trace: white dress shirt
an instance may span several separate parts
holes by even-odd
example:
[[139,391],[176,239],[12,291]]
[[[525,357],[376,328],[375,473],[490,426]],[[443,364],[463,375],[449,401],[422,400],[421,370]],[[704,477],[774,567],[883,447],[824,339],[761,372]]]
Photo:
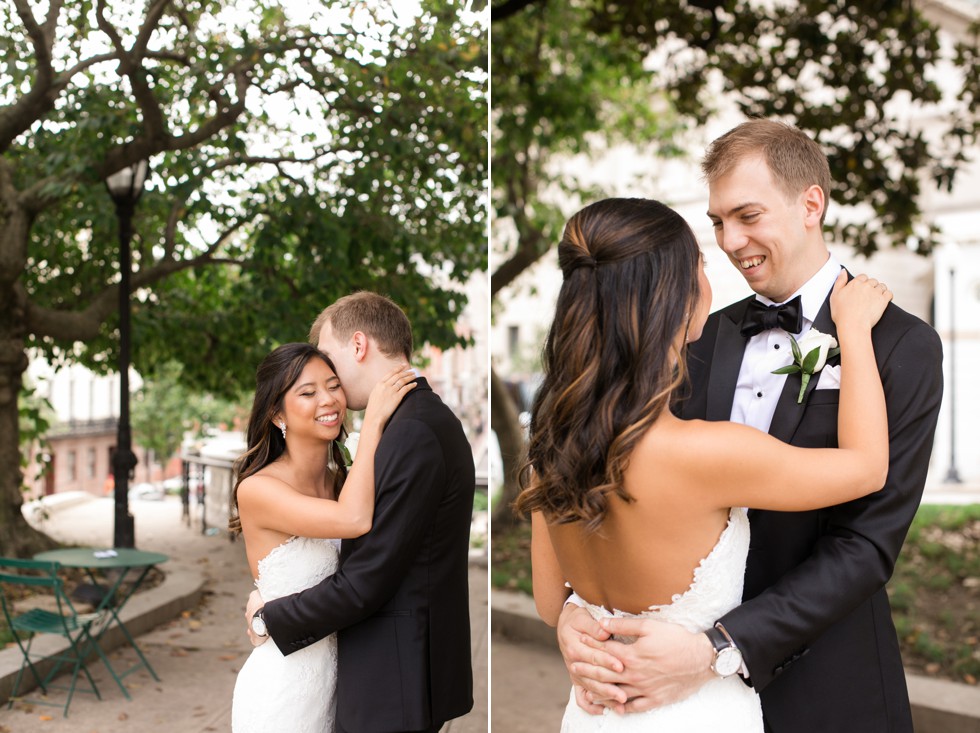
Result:
[[[768,432],[787,374],[775,375],[772,371],[793,363],[790,335],[783,329],[777,328],[757,334],[749,339],[743,357],[735,391],[730,419],[734,422],[752,426],[764,432]],[[819,311],[831,290],[839,274],[841,266],[831,255],[825,265],[784,303],[800,295],[803,318],[802,330],[794,336],[798,342],[810,329]],[[756,294],[756,299],[766,305],[782,305],[764,296]]]

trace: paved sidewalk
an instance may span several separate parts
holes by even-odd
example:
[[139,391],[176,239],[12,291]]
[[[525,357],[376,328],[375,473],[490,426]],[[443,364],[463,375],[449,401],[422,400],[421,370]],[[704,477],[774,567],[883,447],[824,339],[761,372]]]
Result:
[[[126,700],[101,663],[90,665],[103,700],[76,691],[66,719],[59,708],[14,703],[14,709],[0,708],[0,733],[32,733],[43,731],[70,733],[139,733],[162,732],[199,733],[230,730],[230,706],[237,673],[251,650],[243,629],[244,603],[252,585],[241,541],[231,542],[224,531],[212,536],[201,534],[199,525],[188,527],[182,522],[180,502],[171,497],[164,501],[131,501],[130,506],[135,518],[135,542],[140,549],[166,553],[172,560],[162,566],[169,579],[193,574],[204,585],[201,603],[136,638],[139,645],[162,681],[156,683],[145,669],[124,678],[133,700]],[[470,562],[470,587],[476,705],[471,713],[446,725],[446,733],[486,733],[488,708],[487,570],[484,563]],[[107,547],[112,545],[113,505],[110,499],[83,498],[77,504],[68,499],[38,525],[51,536],[65,543]],[[126,669],[136,660],[135,653],[127,648],[110,653],[113,667]]]
[[509,733],[543,733],[559,731],[563,713],[569,697],[570,684],[557,646],[551,647],[537,643],[509,639],[495,631],[491,640],[491,695],[493,702],[491,717],[491,730]]

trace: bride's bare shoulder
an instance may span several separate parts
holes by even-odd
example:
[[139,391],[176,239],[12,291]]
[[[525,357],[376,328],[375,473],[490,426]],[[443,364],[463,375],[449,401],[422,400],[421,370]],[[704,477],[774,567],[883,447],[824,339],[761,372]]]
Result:
[[267,470],[268,467],[242,480],[237,489],[239,501],[257,498],[264,495],[273,494],[283,491],[295,491],[291,484],[283,477]]
[[760,440],[765,440],[765,434],[755,428],[727,421],[710,421],[698,419],[685,420],[674,418],[649,433],[642,442],[644,452],[662,459],[666,457],[688,464],[693,458],[703,465],[726,460],[733,454],[754,449]]

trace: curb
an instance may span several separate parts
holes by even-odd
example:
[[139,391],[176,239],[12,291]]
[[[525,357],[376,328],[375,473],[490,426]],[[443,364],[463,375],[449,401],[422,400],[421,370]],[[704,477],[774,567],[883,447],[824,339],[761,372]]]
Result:
[[[980,733],[980,688],[960,683],[936,679],[906,672],[915,733]],[[516,642],[530,642],[546,646],[558,653],[555,629],[544,623],[537,615],[533,600],[526,594],[490,589],[491,633]]]
[[[122,619],[132,636],[136,637],[175,617],[185,610],[196,606],[201,599],[206,579],[201,575],[188,570],[178,568],[167,573],[164,582],[154,588],[134,595],[126,605],[121,614]],[[15,678],[21,667],[23,657],[19,648],[15,644],[0,652],[0,703],[6,703],[10,698]],[[42,675],[46,675],[55,663],[49,658],[70,648],[61,637],[46,634],[38,637],[32,647],[32,661]],[[120,628],[114,625],[103,636],[99,646],[107,653],[127,642]],[[25,674],[21,682],[20,695],[37,688],[36,682],[30,674]],[[42,661],[33,661],[34,654],[46,656]]]

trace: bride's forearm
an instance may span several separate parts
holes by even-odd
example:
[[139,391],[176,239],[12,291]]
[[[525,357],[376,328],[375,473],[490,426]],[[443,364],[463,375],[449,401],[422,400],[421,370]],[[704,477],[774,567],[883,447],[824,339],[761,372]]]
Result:
[[841,387],[838,420],[838,435],[840,448],[852,451],[869,474],[875,477],[874,483],[878,486],[883,485],[887,474],[889,453],[887,415],[883,389],[875,358],[869,330],[860,329],[839,330],[838,336],[841,346]]
[[349,517],[355,528],[361,530],[356,536],[364,534],[371,529],[375,498],[374,458],[381,436],[381,427],[365,424],[360,434],[357,446],[357,459],[351,467],[338,500],[338,504]]

